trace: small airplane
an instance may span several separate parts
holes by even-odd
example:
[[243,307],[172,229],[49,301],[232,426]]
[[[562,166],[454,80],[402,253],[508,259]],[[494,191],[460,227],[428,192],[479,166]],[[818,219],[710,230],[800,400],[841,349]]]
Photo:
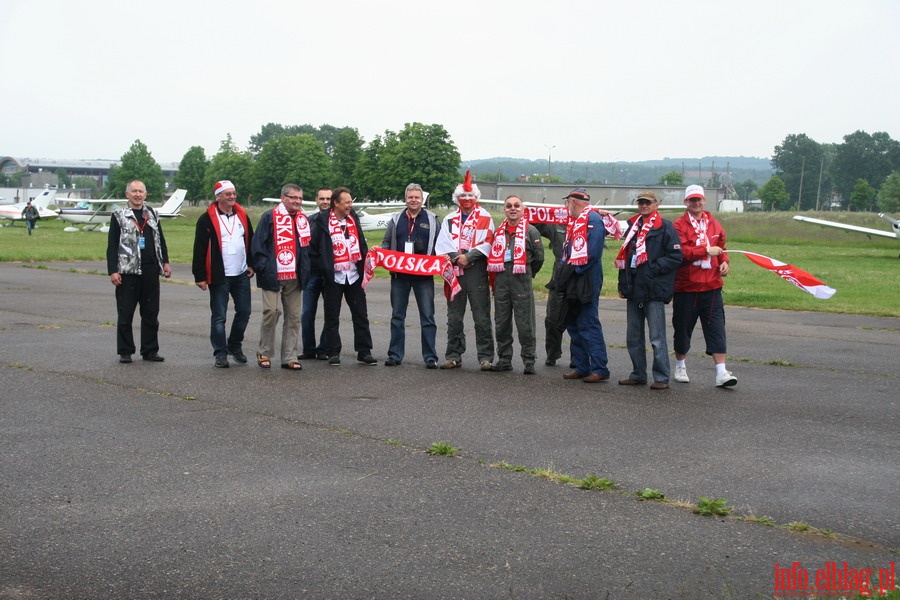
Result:
[[[359,218],[362,232],[382,230],[386,229],[390,220],[392,214],[406,207],[405,202],[378,202],[358,203],[354,202],[353,209],[357,214]],[[315,202],[303,200],[303,211],[307,216],[318,212],[318,207]],[[281,201],[279,198],[263,198],[263,202],[277,203]],[[390,212],[380,212],[373,214],[368,211],[374,210],[384,210]],[[427,203],[427,194],[425,198]]]
[[[56,189],[45,189],[41,194],[31,201],[32,205],[37,209],[41,219],[58,217],[57,212],[49,209],[48,206],[54,199],[57,193]],[[0,206],[0,219],[5,219],[10,221],[7,226],[12,225],[17,221],[23,220],[22,213],[28,202],[21,202],[16,204]]]
[[[59,208],[59,218],[72,223],[84,225],[83,229],[93,231],[108,232],[109,221],[113,212],[129,201],[126,199],[89,199],[78,201],[76,206],[69,208]],[[173,218],[181,216],[180,209],[185,200],[186,190],[182,189],[177,189],[166,202],[157,211],[159,218]],[[76,226],[68,226],[63,230],[69,232],[79,231]]]
[[897,239],[900,240],[900,220],[891,217],[883,213],[879,213],[879,217],[891,224],[892,231],[886,231],[846,224],[798,215],[793,217],[797,221],[831,227],[838,228],[865,234],[871,237],[872,235]]

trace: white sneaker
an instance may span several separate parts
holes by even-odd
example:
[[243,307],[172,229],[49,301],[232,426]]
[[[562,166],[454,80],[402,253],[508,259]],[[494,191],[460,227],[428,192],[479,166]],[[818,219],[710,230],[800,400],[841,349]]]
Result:
[[674,380],[677,382],[687,383],[690,381],[686,371],[686,367],[681,367],[675,366]]
[[736,377],[730,372],[727,370],[720,374],[717,374],[716,379],[716,387],[730,387],[736,385],[737,381]]

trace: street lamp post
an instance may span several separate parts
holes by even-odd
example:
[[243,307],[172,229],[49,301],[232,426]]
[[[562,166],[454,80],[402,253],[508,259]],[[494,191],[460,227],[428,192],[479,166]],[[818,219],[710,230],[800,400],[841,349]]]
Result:
[[545,143],[545,147],[548,148],[548,178],[549,180],[552,176],[551,162],[552,154],[552,150],[557,146],[553,145],[546,145]]

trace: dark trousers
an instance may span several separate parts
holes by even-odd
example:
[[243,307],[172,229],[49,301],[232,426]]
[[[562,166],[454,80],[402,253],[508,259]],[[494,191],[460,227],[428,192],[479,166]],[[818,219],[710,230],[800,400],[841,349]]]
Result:
[[319,335],[318,346],[316,342],[315,327],[315,321],[319,299],[323,292],[323,285],[324,279],[321,273],[310,273],[303,291],[301,318],[301,326],[302,352],[306,354],[315,354],[324,351],[324,332]]
[[[242,350],[242,344],[251,313],[251,292],[250,279],[245,273],[234,276],[227,276],[224,283],[208,285],[211,314],[211,326],[210,337],[215,357],[224,357],[230,352]],[[226,326],[229,295],[233,298],[235,313],[230,332],[226,340]]]
[[121,275],[122,283],[115,288],[118,318],[117,319],[117,354],[135,354],[136,350],[132,328],[135,309],[140,305],[141,327],[141,338],[140,355],[145,356],[158,352],[159,348],[158,340],[160,296],[159,268],[152,265],[144,265],[142,275]]
[[339,356],[342,348],[340,333],[340,314],[342,300],[346,300],[352,319],[354,335],[354,348],[357,353],[369,353],[373,346],[367,313],[366,295],[361,285],[362,277],[352,284],[339,284],[326,277],[323,285],[324,307],[324,339],[325,351],[329,357]]

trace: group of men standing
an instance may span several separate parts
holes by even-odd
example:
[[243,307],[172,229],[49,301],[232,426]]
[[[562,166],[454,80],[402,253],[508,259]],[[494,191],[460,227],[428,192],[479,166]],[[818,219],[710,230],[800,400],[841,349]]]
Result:
[[[562,377],[592,383],[609,379],[608,357],[598,308],[603,279],[602,256],[606,235],[619,236],[619,224],[611,213],[591,206],[589,194],[581,187],[568,193],[562,220],[532,223],[522,199],[513,195],[504,200],[504,221],[496,229],[491,215],[479,206],[480,192],[468,174],[452,195],[456,208],[441,221],[425,207],[422,187],[414,182],[405,188],[405,209],[391,216],[380,249],[408,254],[447,256],[458,286],[453,295],[445,282],[448,315],[445,360],[438,365],[433,276],[391,272],[391,335],[385,366],[400,366],[406,357],[405,324],[410,292],[415,296],[420,322],[422,357],[427,369],[459,369],[467,346],[463,321],[468,306],[475,326],[476,357],[481,371],[512,371],[514,322],[526,375],[536,373],[536,322],[532,279],[545,263],[541,235],[550,239],[554,262],[545,326],[548,367],[562,357],[562,331],[571,337],[571,371]],[[230,180],[215,183],[215,200],[196,223],[192,269],[197,287],[209,292],[211,317],[210,336],[216,368],[229,368],[229,354],[237,363],[248,363],[242,346],[251,311],[250,280],[254,275],[262,292],[263,312],[256,358],[259,368],[272,368],[278,320],[283,320],[279,356],[281,368],[300,372],[302,359],[327,360],[329,365],[341,365],[340,309],[346,302],[353,322],[354,349],[359,364],[375,365],[364,285],[365,259],[369,250],[348,188],[316,190],[317,212],[308,217],[302,210],[303,190],[293,183],[282,187],[279,204],[263,214],[254,230]],[[685,195],[686,212],[674,224],[660,216],[654,191],[641,192],[636,200],[639,212],[629,222],[617,259],[619,296],[627,299],[627,344],[633,370],[621,385],[644,385],[648,382],[644,340],[646,322],[653,354],[651,389],[667,389],[670,375],[664,308],[672,299],[676,381],[688,383],[685,361],[694,327],[700,319],[707,347],[717,366],[717,386],[732,386],[737,380],[727,370],[721,278],[729,273],[724,230],[706,210],[702,186],[688,186]],[[171,276],[166,245],[156,212],[144,204],[146,189],[141,181],[131,181],[126,188],[129,204],[112,215],[107,255],[111,281],[115,285],[118,311],[117,350],[121,362],[130,362],[135,349],[131,326],[136,305],[141,307],[141,355],[146,361],[163,361],[158,352],[159,275]],[[323,297],[324,327],[317,340],[314,325],[319,295]],[[234,302],[234,319],[226,337],[228,297]]]

